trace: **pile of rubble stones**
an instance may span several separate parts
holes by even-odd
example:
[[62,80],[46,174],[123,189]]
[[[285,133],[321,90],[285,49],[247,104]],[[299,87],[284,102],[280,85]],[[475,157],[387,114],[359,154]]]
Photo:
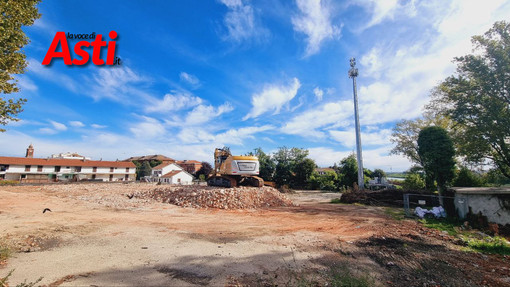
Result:
[[247,187],[225,188],[194,185],[185,186],[163,185],[144,183],[119,184],[115,183],[77,183],[73,184],[65,184],[45,185],[33,188],[59,197],[76,199],[112,208],[129,209],[137,209],[157,202],[168,203],[183,207],[200,208],[235,209],[253,209],[267,207],[293,206],[292,201],[276,189],[266,186],[260,188],[254,187]]
[[271,187],[260,187],[262,188],[250,187],[222,188],[216,187],[192,186],[182,186],[177,187],[174,186],[170,187],[159,187],[151,190],[147,190],[139,193],[135,193],[135,197],[150,198],[161,202],[168,203],[183,207],[202,208],[235,209],[252,209],[265,207],[288,206],[293,206],[292,201],[275,189]]

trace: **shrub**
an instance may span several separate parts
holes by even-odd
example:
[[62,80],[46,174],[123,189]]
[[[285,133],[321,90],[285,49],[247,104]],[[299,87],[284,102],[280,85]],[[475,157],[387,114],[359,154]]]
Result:
[[402,186],[404,190],[420,190],[425,188],[425,182],[419,174],[413,173],[409,173],[411,174],[407,174],[403,183]]
[[0,180],[0,186],[5,185],[15,185],[19,183],[19,181],[15,180]]
[[477,174],[465,167],[462,167],[453,182],[453,186],[460,187],[478,187],[483,186],[483,181],[481,177]]

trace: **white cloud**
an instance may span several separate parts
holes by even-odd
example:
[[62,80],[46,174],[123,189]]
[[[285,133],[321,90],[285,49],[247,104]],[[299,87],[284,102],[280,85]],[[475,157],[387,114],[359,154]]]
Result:
[[252,39],[255,39],[263,37],[268,34],[268,31],[258,24],[256,20],[254,10],[252,6],[246,3],[241,0],[220,0],[229,10],[224,18],[224,24],[227,29],[227,34],[222,38],[234,42],[240,42]]
[[[41,78],[54,83],[72,92],[76,93],[80,91],[80,84],[71,77],[65,74],[58,72],[50,67],[41,65],[40,61],[29,57],[28,62],[29,63],[27,68],[28,74],[33,74]],[[28,85],[30,88],[30,83],[23,83]]]
[[148,97],[148,96],[144,89],[137,85],[142,84],[148,80],[128,67],[122,66],[120,67],[110,67],[98,69],[96,73],[92,76],[93,86],[92,90],[89,93],[87,90],[87,95],[89,95],[96,100],[104,99],[104,98],[119,102],[126,104],[133,103],[139,103],[140,100]]
[[69,124],[70,126],[75,127],[84,127],[85,125],[80,121],[70,121]]
[[130,131],[138,138],[150,139],[160,137],[164,137],[166,133],[166,130],[163,124],[159,120],[149,117],[143,116],[139,117],[143,120],[131,126]]
[[106,125],[92,124],[91,123],[91,127],[95,129],[103,129],[108,127]]
[[318,87],[315,87],[313,91],[315,96],[317,100],[318,101],[322,101],[324,93],[324,91]]
[[251,118],[256,118],[262,114],[273,110],[275,114],[279,113],[282,106],[288,103],[296,96],[297,92],[301,85],[297,78],[293,78],[292,82],[291,82],[286,85],[266,85],[261,93],[252,95],[251,101],[252,107],[251,111],[242,119],[245,120]]
[[162,100],[157,99],[153,99],[145,108],[145,112],[165,112],[176,111],[193,107],[198,105],[202,103],[202,99],[198,97],[192,95],[188,93],[181,93],[174,91],[172,93],[166,94]]
[[265,126],[255,127],[251,126],[249,127],[245,127],[237,129],[231,129],[227,131],[216,136],[216,142],[220,143],[224,145],[232,144],[237,145],[242,145],[244,139],[250,138],[251,139],[255,139],[254,134],[274,129],[274,126],[270,125],[263,125]]
[[46,127],[47,128],[41,128],[37,131],[39,131],[39,133],[43,134],[52,135],[57,133],[59,132],[54,129]]
[[200,83],[199,79],[195,76],[191,74],[185,72],[181,72],[180,75],[180,80],[185,82],[195,87],[200,85]]
[[[421,115],[423,106],[429,101],[430,90],[446,77],[455,72],[455,66],[452,62],[453,58],[471,53],[472,47],[470,40],[472,36],[482,34],[490,28],[501,12],[504,1],[495,1],[487,2],[455,0],[453,1],[434,1],[425,3],[421,2],[411,3],[417,12],[415,21],[427,21],[430,25],[420,27],[427,36],[394,42],[394,37],[387,37],[383,35],[377,39],[377,44],[361,57],[360,77],[364,77],[365,84],[359,85],[360,120],[362,125],[371,124],[379,124],[404,119],[411,119]],[[398,33],[399,28],[388,29],[388,34]],[[402,21],[402,19],[395,17],[395,21]]]
[[342,101],[340,102],[335,102],[327,103],[317,108],[310,109],[294,117],[281,128],[280,131],[286,134],[298,135],[309,138],[309,137],[322,138],[326,135],[317,129],[322,128],[331,128],[350,125],[353,111],[352,101]]
[[28,76],[24,75],[18,78],[18,83],[21,92],[28,91],[37,91],[38,89],[38,88],[34,83]]
[[177,136],[181,143],[186,144],[192,144],[203,143],[201,144],[212,142],[215,140],[215,136],[203,129],[198,127],[186,127],[181,129]]
[[[406,158],[400,156],[390,155],[388,153],[392,146],[385,146],[380,148],[363,150],[362,152],[363,156],[363,164],[365,168],[373,169],[380,168],[386,171],[404,171],[408,169],[411,164]],[[309,157],[315,160],[316,164],[322,167],[332,166],[335,162],[338,164],[341,160],[349,155],[353,151],[338,151],[331,148],[323,147],[316,147],[314,148],[309,148]]]
[[[384,129],[374,132],[361,132],[361,141],[363,147],[377,145],[385,145],[390,142],[390,138],[392,131],[391,129]],[[340,143],[345,147],[352,148],[356,146],[356,142],[355,129],[351,128],[346,130],[329,130],[328,132],[332,139]]]
[[274,126],[270,125],[258,126],[260,127],[252,126],[235,129],[231,129],[215,135],[203,128],[197,127],[186,127],[181,130],[177,136],[182,144],[208,144],[213,151],[215,147],[221,147],[227,145],[243,145],[245,139],[256,139],[254,135],[258,133],[274,129]]
[[67,126],[64,124],[54,121],[50,121],[52,120],[48,121],[50,122],[53,128],[54,129],[58,131],[65,131],[67,130]]
[[321,44],[324,40],[338,38],[340,35],[341,28],[336,26],[331,23],[330,15],[331,13],[329,8],[325,6],[321,0],[296,0],[296,3],[301,14],[292,17],[292,22],[294,30],[303,33],[307,36],[307,46],[305,56],[309,56],[317,53],[320,49]]
[[200,105],[196,107],[190,112],[186,115],[185,124],[188,125],[197,125],[209,122],[210,120],[219,116],[225,113],[232,111],[233,109],[232,105],[228,102],[216,108],[210,105]]

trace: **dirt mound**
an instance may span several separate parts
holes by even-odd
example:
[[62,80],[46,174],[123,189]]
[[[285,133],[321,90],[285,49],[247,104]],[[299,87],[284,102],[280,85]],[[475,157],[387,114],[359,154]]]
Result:
[[252,209],[264,207],[289,206],[293,205],[292,201],[275,189],[271,187],[264,187],[260,188],[250,187],[225,188],[211,187],[183,186],[181,187],[169,186],[171,187],[161,187],[146,191],[135,193],[135,197],[146,198],[150,198],[161,202],[168,203],[184,207],[201,208],[236,209]]

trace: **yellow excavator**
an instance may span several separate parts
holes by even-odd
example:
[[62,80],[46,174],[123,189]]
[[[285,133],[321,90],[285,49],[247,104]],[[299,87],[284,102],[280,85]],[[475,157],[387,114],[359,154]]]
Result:
[[263,179],[259,177],[259,162],[257,157],[253,156],[232,156],[228,147],[216,148],[214,155],[214,169],[208,177],[207,182],[209,186],[235,187],[241,185],[258,187],[262,187],[264,183]]

